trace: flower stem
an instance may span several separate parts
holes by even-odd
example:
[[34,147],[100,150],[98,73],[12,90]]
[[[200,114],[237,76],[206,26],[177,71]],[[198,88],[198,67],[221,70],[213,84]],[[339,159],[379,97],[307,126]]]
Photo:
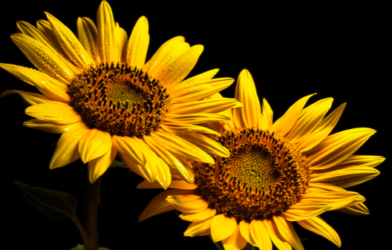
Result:
[[97,221],[98,213],[98,207],[100,200],[100,194],[99,196],[100,190],[101,180],[100,178],[91,185],[89,181],[86,185],[86,191],[85,195],[86,203],[86,207],[85,211],[86,213],[86,217],[87,233],[89,238],[90,244],[89,248],[85,247],[86,250],[98,250],[98,225]]

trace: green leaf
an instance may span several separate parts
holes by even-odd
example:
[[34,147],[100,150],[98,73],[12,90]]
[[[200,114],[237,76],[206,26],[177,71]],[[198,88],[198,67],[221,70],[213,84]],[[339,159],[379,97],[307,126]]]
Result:
[[109,168],[111,169],[113,168],[120,167],[125,168],[129,168],[125,166],[123,162],[116,160],[114,160],[110,166]]
[[[84,246],[79,244],[74,248],[70,249],[71,250],[85,250]],[[102,247],[99,247],[98,250],[110,250],[110,249]]]
[[255,246],[254,248],[251,244],[248,244],[245,246],[246,247],[241,250],[255,250]]
[[74,197],[70,194],[64,192],[52,190],[50,189],[40,188],[28,185],[15,181],[23,198],[31,205],[39,211],[46,217],[54,221],[59,221],[64,219],[68,217],[75,216],[76,212],[77,202]]

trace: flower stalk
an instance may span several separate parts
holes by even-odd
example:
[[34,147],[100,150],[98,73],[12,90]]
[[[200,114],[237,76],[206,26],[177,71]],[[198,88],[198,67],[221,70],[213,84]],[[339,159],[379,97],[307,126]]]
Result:
[[86,191],[85,195],[86,205],[85,211],[86,215],[86,221],[87,233],[89,241],[89,245],[85,243],[85,250],[98,250],[98,224],[97,220],[98,216],[98,208],[100,201],[100,195],[101,177],[92,184],[89,182],[87,182],[86,187]]

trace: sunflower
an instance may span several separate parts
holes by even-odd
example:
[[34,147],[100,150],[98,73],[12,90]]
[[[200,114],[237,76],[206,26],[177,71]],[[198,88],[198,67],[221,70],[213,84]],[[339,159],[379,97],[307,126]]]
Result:
[[[230,158],[215,155],[215,164],[194,162],[195,184],[188,184],[175,175],[169,190],[161,193],[152,200],[140,216],[140,221],[157,214],[175,209],[181,212],[180,218],[191,223],[183,235],[192,237],[210,234],[214,242],[222,241],[225,250],[242,249],[249,243],[264,250],[272,248],[273,244],[279,249],[304,249],[291,223],[296,222],[304,228],[322,236],[339,246],[341,242],[335,230],[318,216],[325,212],[335,210],[351,214],[368,214],[368,209],[363,203],[366,199],[358,193],[343,189],[372,179],[380,173],[373,168],[385,160],[382,156],[352,155],[376,131],[368,128],[356,128],[329,135],[341,116],[345,103],[325,117],[332,104],[333,98],[323,99],[303,108],[311,95],[304,97],[291,106],[281,118],[273,123],[273,110],[264,98],[261,108],[253,80],[248,70],[243,70],[239,77],[234,97],[245,106],[226,112],[233,120],[209,124],[218,132],[222,134],[217,140],[230,150]],[[138,188],[157,188],[158,184],[142,182]]]
[[106,171],[117,154],[121,157],[129,168],[149,181],[157,180],[163,187],[167,187],[171,181],[171,171],[181,175],[187,182],[193,182],[193,175],[187,160],[215,163],[210,154],[228,157],[230,151],[205,135],[217,133],[197,124],[230,119],[222,111],[240,105],[235,99],[205,99],[205,98],[230,86],[234,80],[230,78],[213,78],[218,71],[214,69],[185,80],[184,79],[194,67],[203,50],[203,45],[190,46],[181,36],[175,37],[163,44],[149,61],[145,63],[149,41],[148,24],[146,17],[139,18],[129,38],[124,30],[114,20],[111,8],[107,1],[102,1],[97,12],[97,26],[91,19],[84,17],[77,20],[78,39],[70,29],[52,15],[46,12],[47,20],[37,20],[37,27],[23,21],[16,23],[20,32],[10,36],[14,42],[38,70],[10,64],[0,64],[0,67],[27,83],[36,87],[41,94],[15,90],[4,91],[3,96],[13,93],[20,94],[30,105],[26,110],[26,114],[35,118],[24,123],[25,126],[61,135],[50,163],[50,169],[62,167],[80,158],[84,163],[88,163],[90,181],[93,182]]

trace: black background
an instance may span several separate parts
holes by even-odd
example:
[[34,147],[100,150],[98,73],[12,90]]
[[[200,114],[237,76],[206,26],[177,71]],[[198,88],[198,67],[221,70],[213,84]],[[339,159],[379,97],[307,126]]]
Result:
[[[229,76],[236,78],[243,68],[249,69],[255,80],[259,96],[267,98],[273,109],[275,119],[281,116],[291,104],[305,95],[317,92],[317,96],[311,98],[311,102],[327,97],[335,97],[333,109],[345,102],[349,103],[334,132],[357,127],[370,127],[378,131],[357,153],[390,157],[392,91],[387,86],[391,85],[392,31],[392,4],[350,2],[299,3],[263,2],[257,5],[249,1],[158,1],[113,1],[111,3],[115,18],[129,34],[138,17],[145,15],[149,19],[151,40],[148,55],[149,59],[161,44],[174,36],[183,35],[191,45],[203,44],[205,49],[191,76],[214,68],[220,68],[219,77]],[[83,189],[86,178],[86,167],[79,162],[56,170],[49,170],[48,164],[59,136],[23,127],[22,122],[30,118],[23,113],[27,106],[18,95],[11,95],[0,100],[1,127],[1,205],[2,249],[69,249],[82,242],[72,222],[67,221],[55,223],[46,219],[22,199],[13,181],[17,180],[28,184],[70,192],[80,201],[79,213],[82,212]],[[215,249],[207,237],[187,238],[182,235],[188,223],[179,219],[175,212],[158,216],[141,223],[137,223],[138,216],[151,198],[160,191],[134,189],[142,179],[124,169],[115,169],[103,175],[102,200],[100,211],[100,245],[114,250],[133,249]],[[322,215],[338,232],[343,242],[342,249],[385,249],[389,244],[391,231],[390,202],[391,191],[389,179],[392,174],[388,159],[378,168],[382,174],[371,181],[349,189],[359,192],[367,198],[366,204],[370,210],[370,216],[357,217],[334,212]],[[76,19],[80,16],[88,16],[94,20],[100,1],[87,1],[75,0],[46,2],[39,1],[8,1],[2,4],[0,43],[0,62],[32,66],[8,36],[17,32],[15,22],[22,19],[34,24],[36,20],[45,18],[43,11],[48,11],[76,32]],[[306,249],[338,249],[332,243],[306,230],[296,227]],[[5,72],[0,71],[0,91],[11,89],[33,90],[30,87]],[[222,93],[228,97],[234,97],[234,84]]]

